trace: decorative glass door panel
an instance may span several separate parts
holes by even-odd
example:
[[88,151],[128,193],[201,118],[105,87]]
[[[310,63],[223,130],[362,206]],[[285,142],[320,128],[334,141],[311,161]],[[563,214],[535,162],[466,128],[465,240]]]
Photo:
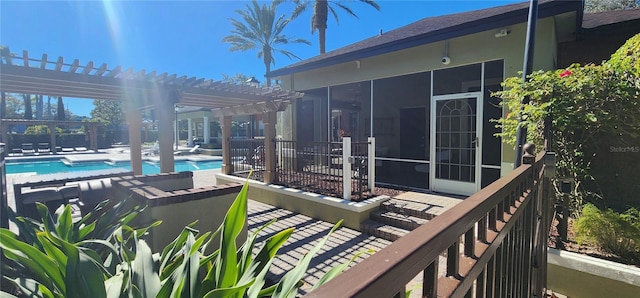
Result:
[[432,189],[436,191],[468,195],[478,191],[479,173],[480,166],[479,161],[479,140],[482,118],[479,114],[481,107],[480,95],[475,93],[440,96],[435,97],[432,106],[432,176]]

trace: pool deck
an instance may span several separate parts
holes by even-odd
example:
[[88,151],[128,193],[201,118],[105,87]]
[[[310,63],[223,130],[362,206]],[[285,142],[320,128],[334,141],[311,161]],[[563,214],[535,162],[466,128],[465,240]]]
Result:
[[[121,162],[130,161],[131,159],[128,149],[124,148],[112,148],[108,149],[102,149],[97,152],[90,151],[69,153],[36,155],[20,156],[10,156],[6,158],[7,162],[30,160],[28,161],[39,160],[64,159],[69,163],[106,161],[113,162]],[[174,155],[174,160],[179,161],[183,160],[192,161],[213,161],[222,160],[222,157],[199,154],[187,154],[183,155]],[[155,155],[143,155],[142,160],[156,163],[159,162],[159,156]]]

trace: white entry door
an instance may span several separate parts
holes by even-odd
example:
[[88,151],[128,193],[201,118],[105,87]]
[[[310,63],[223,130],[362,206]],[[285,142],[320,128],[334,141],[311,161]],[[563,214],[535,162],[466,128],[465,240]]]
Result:
[[480,164],[481,158],[480,145],[482,133],[482,94],[478,92],[434,96],[431,105],[431,132],[430,169],[431,189],[435,191],[464,195],[469,195],[478,191],[480,187]]

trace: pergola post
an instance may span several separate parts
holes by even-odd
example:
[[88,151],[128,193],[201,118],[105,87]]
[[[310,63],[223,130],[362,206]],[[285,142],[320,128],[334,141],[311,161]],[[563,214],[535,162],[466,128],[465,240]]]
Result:
[[96,152],[98,152],[97,132],[97,126],[93,125],[90,125],[90,143],[91,149],[92,149]]
[[174,138],[173,133],[163,133],[172,131],[175,114],[175,104],[180,101],[180,96],[179,92],[174,90],[166,93],[155,105],[155,110],[158,117],[158,131],[162,133],[158,134],[159,150],[160,163],[161,173],[168,173],[174,171],[173,138]]
[[130,153],[131,165],[133,171],[135,175],[142,175],[142,153],[141,138],[141,134],[140,130],[142,122],[142,112],[138,109],[129,109],[126,114],[128,126],[129,134]]
[[193,139],[193,131],[192,126],[193,128],[192,118],[187,118],[187,128],[188,132],[187,141],[187,146],[190,147],[194,146]]
[[204,133],[203,140],[204,138],[203,143],[205,144],[209,144],[210,142],[210,126],[209,117],[205,116],[203,118],[203,135]]
[[56,145],[56,126],[52,124],[51,123],[48,127],[50,134],[50,147],[53,154],[57,154]]
[[274,142],[276,134],[276,112],[272,111],[263,114],[264,132],[265,160],[266,171],[264,175],[264,183],[270,184],[274,182],[276,177],[276,159],[275,144]]
[[232,123],[231,116],[223,116],[221,120],[222,138],[222,158],[223,156],[222,166],[221,170],[223,174],[232,174],[233,166],[231,162],[230,141],[231,129]]
[[0,130],[2,131],[1,135],[2,139],[1,138],[0,142],[5,144],[5,151],[7,154],[12,151],[11,150],[9,142],[9,133],[8,135],[9,128],[9,124],[5,123],[5,121],[1,120],[0,121]]

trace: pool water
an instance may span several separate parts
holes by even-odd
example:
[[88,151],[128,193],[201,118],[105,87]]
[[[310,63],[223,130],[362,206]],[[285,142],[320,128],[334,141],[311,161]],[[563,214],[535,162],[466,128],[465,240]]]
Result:
[[[111,169],[119,168],[131,170],[130,162],[116,162],[114,163],[102,161],[88,162],[77,162],[70,165],[66,164],[60,160],[48,160],[44,161],[6,162],[6,174],[12,174],[34,172],[38,174],[47,174],[67,172],[85,171]],[[222,161],[175,161],[175,172],[205,170],[221,168]],[[142,166],[142,170],[143,174],[156,174],[160,173],[160,164],[148,161],[143,161]]]

